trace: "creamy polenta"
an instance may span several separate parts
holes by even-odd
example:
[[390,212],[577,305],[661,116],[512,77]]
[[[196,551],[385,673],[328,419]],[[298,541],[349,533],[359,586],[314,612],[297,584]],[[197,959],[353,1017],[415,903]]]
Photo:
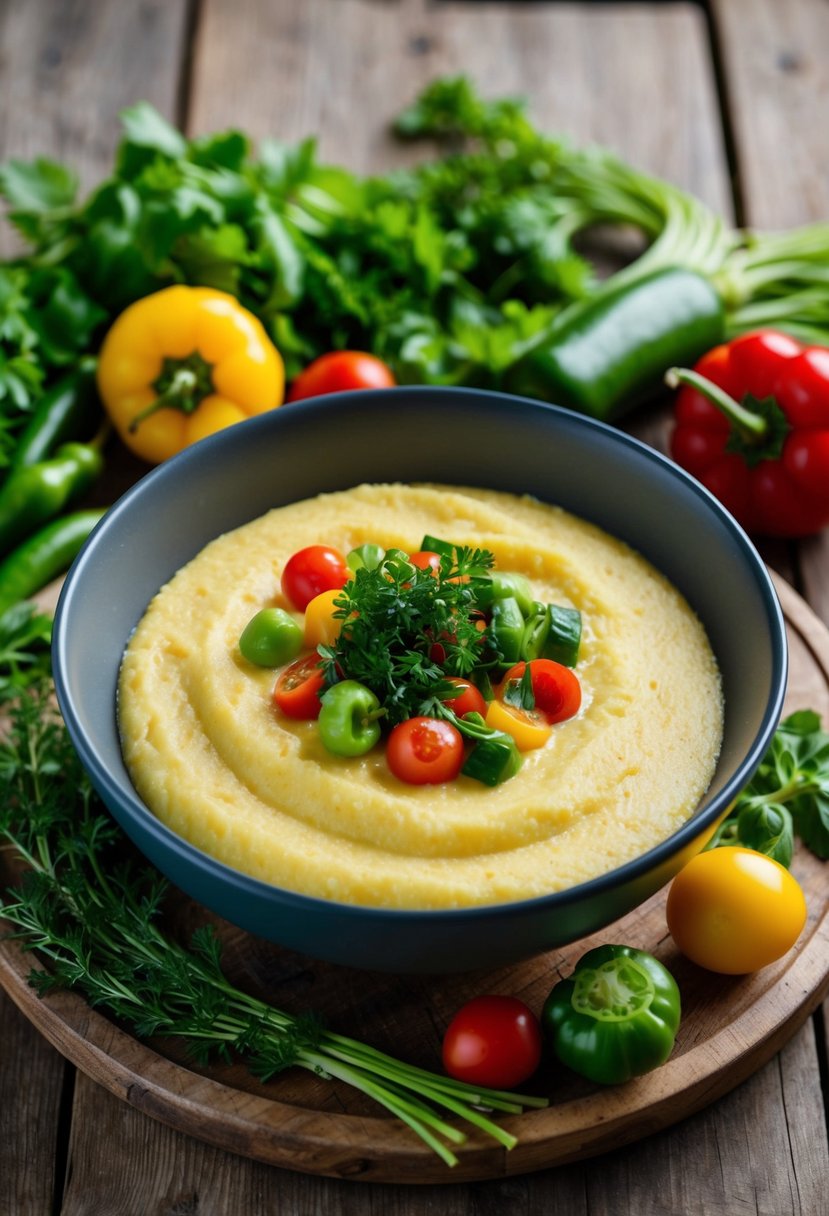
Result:
[[[712,778],[722,735],[722,698],[716,662],[698,618],[668,581],[628,546],[558,508],[499,492],[435,486],[365,485],[283,507],[213,541],[156,595],[128,645],[120,674],[118,712],[124,757],[138,792],[161,821],[205,852],[258,879],[324,899],[381,907],[429,909],[482,905],[540,896],[583,882],[631,860],[670,835],[694,811]],[[254,612],[268,605],[290,607],[280,595],[280,574],[290,554],[307,545],[326,544],[345,552],[367,542],[414,552],[425,532],[492,551],[498,568],[526,574],[538,599],[579,608],[584,631],[577,669],[583,702],[577,716],[556,726],[547,745],[527,754],[519,774],[491,789],[465,776],[445,785],[407,786],[389,773],[381,746],[360,759],[342,759],[324,751],[315,723],[287,720],[272,705],[274,672],[245,662],[237,639]]]

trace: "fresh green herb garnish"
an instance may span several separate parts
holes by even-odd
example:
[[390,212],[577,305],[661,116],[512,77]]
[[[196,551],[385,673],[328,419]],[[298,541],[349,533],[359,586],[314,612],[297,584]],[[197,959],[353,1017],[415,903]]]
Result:
[[156,870],[127,856],[126,841],[92,790],[51,699],[51,682],[45,677],[26,689],[9,708],[9,729],[0,744],[0,775],[5,793],[0,811],[0,833],[27,867],[22,883],[0,906],[23,949],[36,950],[47,968],[32,971],[29,982],[40,992],[69,987],[144,1038],[156,1035],[182,1039],[195,1060],[242,1058],[254,1074],[264,1080],[293,1065],[341,1081],[369,1095],[402,1120],[450,1166],[458,1161],[453,1149],[464,1142],[464,1132],[444,1119],[443,1110],[482,1130],[508,1149],[517,1141],[483,1111],[519,1113],[523,1107],[546,1107],[547,1099],[476,1088],[401,1062],[364,1044],[325,1029],[314,1015],[286,1013],[233,986],[222,972],[219,941],[209,925],[196,930],[188,947],[166,933],[161,919],[167,884]]
[[741,845],[767,854],[785,866],[790,865],[796,834],[817,857],[829,858],[829,735],[822,729],[819,715],[810,709],[794,713],[781,722],[766,754],[753,779],[739,797],[731,814],[721,825],[707,848],[723,845]]
[[446,676],[468,676],[481,662],[482,635],[476,621],[475,578],[491,568],[494,559],[489,551],[453,546],[451,554],[442,553],[439,576],[410,564],[405,554],[391,550],[375,569],[360,568],[343,588],[334,615],[344,622],[335,644],[319,647],[327,684],[333,684],[344,675],[370,688],[385,709],[389,727],[417,715],[447,716],[443,702],[458,692]]
[[0,705],[18,693],[20,689],[48,674],[51,668],[50,651],[52,627],[51,617],[39,611],[33,603],[18,602],[0,615]]

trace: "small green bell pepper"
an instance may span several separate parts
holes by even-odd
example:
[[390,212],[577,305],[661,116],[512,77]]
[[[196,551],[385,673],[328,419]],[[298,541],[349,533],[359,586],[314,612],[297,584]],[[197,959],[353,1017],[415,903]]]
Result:
[[286,611],[277,607],[261,609],[249,621],[239,638],[239,648],[242,655],[248,662],[259,666],[275,668],[283,665],[294,659],[302,648],[303,632],[296,620]]
[[555,985],[543,1006],[541,1021],[559,1059],[576,1072],[599,1084],[617,1084],[647,1072],[666,1062],[673,1048],[681,1014],[680,992],[674,979],[661,963],[647,952],[623,945],[605,945],[587,952],[578,962],[570,978]]
[[344,680],[331,686],[321,697],[322,704],[318,720],[320,738],[328,751],[338,756],[355,757],[367,753],[378,741],[381,731],[378,719],[384,712],[377,697],[368,687],[354,680]]

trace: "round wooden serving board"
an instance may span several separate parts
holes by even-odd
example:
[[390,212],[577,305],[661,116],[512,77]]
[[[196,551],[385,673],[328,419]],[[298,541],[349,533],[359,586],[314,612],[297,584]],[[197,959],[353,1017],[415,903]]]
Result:
[[[270,1164],[306,1172],[368,1181],[418,1183],[465,1181],[523,1173],[605,1152],[658,1130],[702,1108],[738,1084],[776,1053],[819,1004],[829,985],[829,929],[826,866],[801,847],[791,867],[806,892],[810,919],[796,946],[784,959],[750,977],[722,977],[701,970],[678,955],[664,923],[665,890],[597,936],[506,969],[437,978],[374,975],[312,961],[217,922],[225,947],[225,969],[236,984],[252,990],[289,1012],[317,1011],[331,1027],[423,1067],[439,1070],[441,1034],[454,1010],[473,995],[497,991],[519,996],[537,1011],[557,978],[568,975],[583,951],[601,942],[624,942],[654,952],[674,974],[682,992],[683,1018],[674,1054],[659,1070],[625,1085],[599,1090],[548,1060],[526,1089],[550,1097],[551,1106],[501,1120],[520,1140],[510,1153],[474,1130],[459,1151],[460,1163],[451,1170],[406,1128],[358,1093],[295,1068],[261,1085],[241,1065],[218,1065],[199,1072],[168,1043],[139,1043],[72,993],[58,992],[40,1000],[26,981],[34,960],[10,940],[0,940],[0,981],[27,1017],[57,1049],[94,1080],[145,1113],[211,1144]],[[829,720],[829,632],[791,588],[776,580],[788,625],[791,667],[786,711],[809,706]],[[166,913],[171,931],[185,936],[208,917],[197,905],[174,893]],[[0,882],[9,882],[0,860]]]

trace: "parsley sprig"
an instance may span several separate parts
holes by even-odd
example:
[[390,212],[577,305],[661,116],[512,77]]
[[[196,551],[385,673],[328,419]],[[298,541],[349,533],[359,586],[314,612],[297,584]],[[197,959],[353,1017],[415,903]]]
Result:
[[344,676],[364,684],[380,699],[389,727],[417,715],[446,716],[443,700],[457,692],[446,676],[467,676],[482,663],[482,639],[476,606],[475,581],[494,565],[493,555],[487,550],[451,545],[451,552],[442,554],[439,574],[413,566],[404,553],[391,550],[376,569],[359,568],[336,601],[335,617],[344,621],[337,642],[319,647],[326,683],[331,684]]
[[[0,901],[0,915],[10,923],[23,949],[36,950],[45,967],[33,970],[29,980],[40,993],[68,987],[142,1038],[157,1036],[182,1039],[194,1060],[243,1058],[252,1073],[265,1081],[290,1066],[302,1067],[324,1078],[334,1078],[364,1092],[402,1120],[450,1166],[458,1162],[454,1150],[466,1140],[458,1119],[476,1127],[509,1149],[517,1139],[492,1120],[487,1112],[519,1113],[523,1108],[547,1106],[547,1099],[473,1087],[395,1059],[372,1047],[327,1029],[313,1013],[287,1013],[234,986],[222,971],[220,942],[209,924],[196,930],[188,944],[168,933],[162,919],[168,884],[155,869],[138,859],[90,786],[55,706],[50,677],[42,670],[24,687],[10,678],[9,661],[0,655],[0,699],[8,722],[0,744],[0,835],[23,868],[22,881]],[[14,629],[10,621],[3,655],[27,655],[34,621],[44,618],[21,610]]]

